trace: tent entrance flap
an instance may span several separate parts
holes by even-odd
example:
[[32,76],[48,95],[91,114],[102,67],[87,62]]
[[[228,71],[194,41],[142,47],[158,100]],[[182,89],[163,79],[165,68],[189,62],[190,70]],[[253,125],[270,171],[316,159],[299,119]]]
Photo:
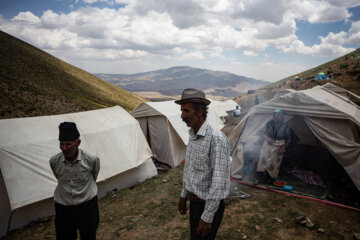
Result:
[[[295,134],[291,139],[291,144],[287,146],[279,176],[284,177],[288,175],[288,179],[292,181],[294,179],[289,177],[290,173],[297,175],[297,181],[306,181],[311,177],[319,176],[323,179],[325,188],[323,193],[314,191],[314,195],[337,201],[342,201],[359,206],[360,202],[352,199],[360,199],[360,145],[359,140],[360,118],[360,108],[350,100],[343,97],[329,89],[320,86],[309,89],[291,92],[253,107],[235,128],[229,138],[230,142],[235,144],[232,154],[233,161],[231,167],[232,174],[246,178],[242,181],[254,181],[255,168],[259,159],[258,153],[262,147],[261,143],[264,139],[262,129],[272,117],[274,110],[279,109],[283,111],[286,123]],[[317,154],[317,149],[321,149],[322,154]],[[317,181],[308,181],[307,184],[313,183]],[[347,193],[342,195],[340,189]]]

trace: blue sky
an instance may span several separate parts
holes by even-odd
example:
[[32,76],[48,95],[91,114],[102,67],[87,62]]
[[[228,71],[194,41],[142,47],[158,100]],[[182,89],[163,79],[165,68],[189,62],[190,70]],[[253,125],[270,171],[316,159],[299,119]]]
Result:
[[356,0],[193,0],[149,0],[143,1],[135,0],[3,0],[0,3],[0,29],[37,47],[69,63],[92,73],[122,73],[126,74],[150,71],[175,66],[189,66],[229,72],[266,81],[277,81],[351,52],[360,47],[360,2]]

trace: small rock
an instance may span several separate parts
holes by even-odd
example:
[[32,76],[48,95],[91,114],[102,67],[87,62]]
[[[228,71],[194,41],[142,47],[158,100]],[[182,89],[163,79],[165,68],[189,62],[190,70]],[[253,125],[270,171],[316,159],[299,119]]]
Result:
[[314,225],[310,219],[311,218],[307,217],[305,218],[306,222],[306,227],[311,228],[314,226]]
[[354,239],[356,240],[360,240],[360,233],[354,233]]
[[48,240],[52,239],[53,239],[53,238],[52,234],[49,233],[45,235],[44,238],[46,240],[47,240],[50,239]]
[[167,179],[163,179],[162,182],[165,183],[169,181]]
[[325,230],[323,228],[319,228],[317,231],[320,233],[325,233]]
[[305,224],[308,222],[306,220],[302,220],[301,222],[300,220],[300,224],[304,225]]
[[277,217],[273,219],[275,220],[279,223],[283,223],[283,222],[280,218]]
[[260,226],[256,225],[255,224],[255,228],[258,232],[260,230]]
[[247,235],[243,235],[242,238],[242,239],[246,240],[244,239],[248,239]]
[[139,216],[132,219],[130,220],[133,222],[138,222],[142,217],[142,215]]
[[296,219],[297,222],[303,225],[304,223],[305,225],[306,221],[305,217],[300,215],[301,216],[297,216]]

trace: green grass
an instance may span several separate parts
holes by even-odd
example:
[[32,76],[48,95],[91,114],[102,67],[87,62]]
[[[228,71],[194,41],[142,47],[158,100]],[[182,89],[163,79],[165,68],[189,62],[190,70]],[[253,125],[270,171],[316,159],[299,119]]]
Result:
[[119,105],[129,112],[140,103],[146,101],[145,99],[100,79],[78,68],[64,62],[39,49],[32,46],[3,32],[0,31],[0,44],[7,47],[0,48],[0,100],[2,103],[0,109],[0,118],[10,118],[36,116],[59,114],[90,110]]

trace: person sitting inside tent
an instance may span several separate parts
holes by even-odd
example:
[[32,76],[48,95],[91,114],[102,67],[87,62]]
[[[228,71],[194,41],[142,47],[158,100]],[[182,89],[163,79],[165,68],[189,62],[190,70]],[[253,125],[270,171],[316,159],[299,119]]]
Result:
[[234,111],[234,116],[236,117],[240,117],[240,112],[241,114],[239,106],[237,105],[235,110]]
[[256,171],[256,177],[255,184],[262,183],[267,177],[269,180],[269,176],[273,179],[277,178],[285,149],[290,145],[291,141],[291,130],[288,126],[284,121],[284,115],[282,110],[275,110],[273,113],[273,119],[268,122],[264,128],[263,132],[264,136],[264,140],[261,151],[259,160]]

